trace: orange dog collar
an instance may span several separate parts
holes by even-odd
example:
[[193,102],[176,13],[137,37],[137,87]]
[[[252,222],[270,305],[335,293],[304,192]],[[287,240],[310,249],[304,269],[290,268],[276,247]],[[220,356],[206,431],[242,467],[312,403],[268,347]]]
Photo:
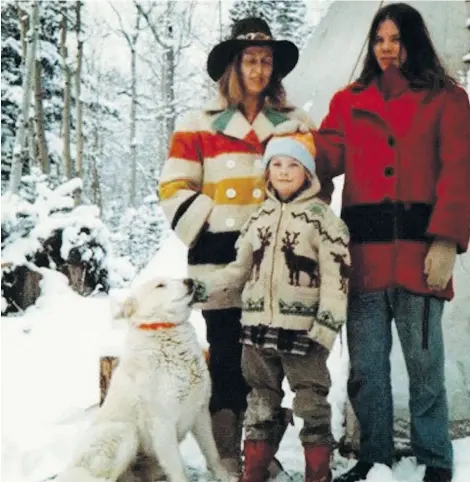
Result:
[[153,323],[145,323],[137,325],[138,329],[150,331],[162,329],[167,329],[176,327],[176,323],[164,322],[157,322]]

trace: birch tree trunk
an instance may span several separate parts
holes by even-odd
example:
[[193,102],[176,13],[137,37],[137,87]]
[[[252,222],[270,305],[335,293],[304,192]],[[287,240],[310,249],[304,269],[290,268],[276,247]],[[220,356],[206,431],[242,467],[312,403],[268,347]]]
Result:
[[[137,153],[136,136],[136,116],[137,94],[136,62],[137,58],[136,47],[137,36],[134,36],[130,45],[131,49],[131,97],[130,120],[130,143],[129,145],[131,157],[131,177],[130,192],[129,205],[135,208],[136,190]],[[136,33],[138,30],[137,25],[138,27],[140,16],[138,13],[136,24],[137,22]]]
[[50,165],[46,138],[45,133],[45,121],[43,103],[43,92],[41,82],[41,65],[40,61],[36,60],[35,65],[35,120],[37,143],[38,153],[42,172],[46,174],[50,174]]
[[23,92],[22,106],[19,114],[17,128],[15,146],[13,154],[13,158],[9,189],[10,193],[15,194],[18,192],[23,166],[28,157],[27,140],[27,130],[29,118],[29,111],[31,100],[32,81],[35,60],[38,32],[39,6],[37,0],[32,0],[30,14],[29,29],[26,40],[27,50],[23,74],[23,82],[22,86]]
[[131,171],[129,197],[129,206],[135,207],[136,191],[137,156],[136,130],[137,122],[137,44],[140,32],[140,24],[143,13],[142,9],[135,3],[136,9],[135,26],[132,34],[129,34],[124,27],[121,16],[117,10],[111,5],[117,16],[120,24],[120,32],[127,42],[131,53],[131,87],[130,126],[129,150],[131,159]]
[[[28,121],[28,130],[29,132],[27,138],[28,153],[28,157],[29,171],[32,166],[36,164],[37,160],[37,146],[35,128],[35,122],[33,116],[29,116]],[[33,72],[32,76],[34,77],[35,73]],[[35,70],[35,65],[32,69]]]
[[63,155],[65,164],[65,172],[68,179],[72,178],[72,166],[70,148],[70,128],[71,118],[70,114],[71,108],[71,76],[70,69],[68,65],[68,50],[66,45],[67,39],[67,16],[66,5],[64,5],[62,12],[60,44],[62,68],[64,79],[64,99],[62,123],[63,151]]
[[175,97],[174,93],[175,73],[175,64],[174,35],[172,22],[174,21],[174,2],[170,0],[166,2],[165,24],[165,30],[166,37],[164,45],[163,85],[163,93],[166,105],[165,108],[165,121],[166,131],[165,139],[169,140],[174,129],[175,121]]
[[83,104],[81,100],[81,80],[83,51],[83,41],[81,37],[81,12],[82,2],[81,0],[77,0],[75,5],[76,17],[76,28],[77,46],[76,63],[75,82],[76,104],[76,120],[77,148],[75,164],[75,173],[79,178],[83,178],[83,146],[84,142],[83,137]]
[[176,116],[176,100],[175,96],[176,68],[177,61],[180,57],[181,51],[189,46],[191,42],[190,36],[194,5],[192,2],[187,2],[187,7],[182,11],[177,11],[175,0],[165,0],[164,14],[157,18],[152,18],[151,13],[151,8],[146,11],[143,7],[143,4],[134,0],[136,7],[143,15],[156,43],[162,50],[162,56],[160,76],[161,94],[163,101],[163,107],[162,122],[163,130],[160,149],[165,150],[162,154],[162,158],[166,157],[166,146],[174,129]]

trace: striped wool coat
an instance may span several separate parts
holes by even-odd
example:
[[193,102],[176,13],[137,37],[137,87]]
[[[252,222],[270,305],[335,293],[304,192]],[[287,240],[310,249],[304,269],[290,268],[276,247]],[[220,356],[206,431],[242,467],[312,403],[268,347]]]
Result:
[[[162,208],[176,234],[188,247],[189,276],[195,277],[203,273],[216,271],[235,259],[235,244],[243,224],[264,199],[264,173],[262,157],[266,144],[278,125],[292,119],[297,119],[313,128],[313,124],[304,111],[290,107],[281,111],[267,106],[260,112],[251,125],[238,109],[226,108],[217,100],[199,111],[189,112],[178,123],[170,143],[169,156],[162,171],[159,187],[159,195]],[[218,309],[241,306],[239,287],[228,292],[222,302],[202,304],[202,309]]]
[[424,261],[431,242],[436,236],[455,241],[459,253],[467,249],[470,232],[470,109],[468,95],[460,87],[450,87],[433,94],[426,90],[412,90],[398,69],[389,68],[383,75],[381,85],[376,80],[363,90],[350,86],[339,92],[332,99],[329,111],[315,135],[317,154],[317,172],[324,185],[326,179],[345,173],[342,210],[342,217],[350,229],[352,266],[350,290],[359,292],[380,290],[398,286],[418,294],[433,295],[449,300],[453,294],[451,281],[443,291],[435,292],[428,290],[424,273]]

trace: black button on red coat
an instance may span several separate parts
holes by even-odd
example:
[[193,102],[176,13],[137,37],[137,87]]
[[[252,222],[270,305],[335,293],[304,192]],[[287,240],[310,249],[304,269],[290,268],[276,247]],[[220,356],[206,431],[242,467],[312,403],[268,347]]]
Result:
[[394,175],[394,168],[391,166],[386,166],[384,170],[384,174],[386,177],[390,177]]

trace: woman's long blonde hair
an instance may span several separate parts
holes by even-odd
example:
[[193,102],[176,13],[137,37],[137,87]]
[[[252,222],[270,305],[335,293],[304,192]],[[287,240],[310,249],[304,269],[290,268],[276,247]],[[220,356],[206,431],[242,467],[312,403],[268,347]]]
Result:
[[[243,52],[239,52],[218,81],[219,92],[220,96],[224,99],[228,107],[239,107],[243,102],[245,98],[245,90],[243,84],[241,70],[241,60]],[[277,72],[274,63],[274,68],[268,85],[263,94],[266,98],[266,102],[273,108],[281,110],[290,110],[286,104],[286,93],[281,81],[281,78]]]

